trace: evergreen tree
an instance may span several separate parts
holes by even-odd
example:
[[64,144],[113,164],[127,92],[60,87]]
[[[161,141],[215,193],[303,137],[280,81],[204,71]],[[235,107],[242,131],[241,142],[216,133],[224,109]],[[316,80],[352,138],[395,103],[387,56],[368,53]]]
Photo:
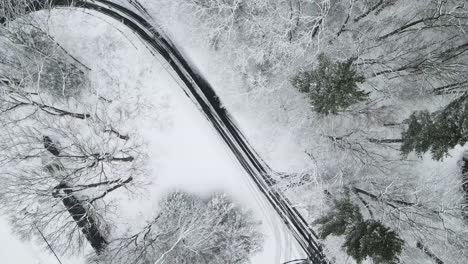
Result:
[[363,221],[363,217],[359,210],[359,207],[355,205],[348,199],[339,200],[334,202],[334,210],[331,210],[326,214],[315,221],[316,224],[320,224],[319,232],[322,239],[323,239],[330,235],[340,236],[345,234],[348,229],[352,228],[355,224]]
[[310,101],[316,112],[323,114],[336,114],[341,111],[356,103],[364,101],[368,99],[369,92],[365,92],[359,89],[357,84],[365,82],[365,78],[361,75],[359,75],[352,65],[352,58],[344,62],[332,62],[326,55],[322,54],[318,56],[318,67],[311,71],[300,72],[291,79],[291,84],[301,92],[308,93]]
[[468,94],[465,94],[449,104],[442,110],[432,113],[425,111],[418,111],[413,113],[409,118],[404,121],[409,126],[402,133],[402,137],[403,143],[400,150],[405,156],[414,151],[420,156],[426,152],[430,151],[434,160],[441,160],[447,154],[449,150],[453,148],[457,145],[464,145],[468,140],[468,136],[466,132],[468,127],[468,100]]
[[391,230],[380,222],[375,220],[364,220],[359,208],[350,201],[349,196],[345,199],[335,201],[333,207],[326,214],[315,221],[316,224],[320,224],[319,232],[322,239],[324,239],[330,235],[340,236],[345,235],[345,241],[342,246],[346,249],[347,254],[354,258],[356,262],[360,263],[367,258],[371,258],[376,263],[385,263],[392,264],[398,261],[398,257],[401,253],[404,241],[400,239],[397,233]]
[[372,258],[375,263],[398,263],[398,259],[397,256],[402,252],[403,241],[398,237],[397,233],[391,230],[378,221],[372,220],[367,220],[357,224],[352,231],[347,234],[343,245],[346,249],[347,254],[351,256],[359,263],[360,263],[368,257]]

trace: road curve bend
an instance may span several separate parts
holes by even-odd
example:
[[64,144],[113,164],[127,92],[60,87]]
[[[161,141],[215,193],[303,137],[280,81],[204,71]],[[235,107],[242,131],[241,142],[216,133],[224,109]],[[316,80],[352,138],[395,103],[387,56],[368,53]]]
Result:
[[[156,29],[144,16],[150,17],[143,6],[134,1],[129,1],[142,15],[138,14],[132,10],[107,0],[30,0],[29,4],[25,9],[25,13],[54,8],[80,8],[95,11],[115,19],[135,32],[152,52],[156,52],[163,57],[171,68],[185,85],[183,88],[186,95],[197,105],[219,134],[248,174],[293,235],[308,257],[308,260],[297,260],[289,263],[300,263],[327,264],[331,263],[326,257],[318,237],[298,211],[293,207],[288,199],[274,188],[274,183],[271,176],[276,174],[261,158],[249,143],[228,111],[222,105],[213,88],[197,69],[186,60],[183,55],[162,32]],[[4,13],[4,17],[0,17],[0,23],[4,23],[13,18]]]

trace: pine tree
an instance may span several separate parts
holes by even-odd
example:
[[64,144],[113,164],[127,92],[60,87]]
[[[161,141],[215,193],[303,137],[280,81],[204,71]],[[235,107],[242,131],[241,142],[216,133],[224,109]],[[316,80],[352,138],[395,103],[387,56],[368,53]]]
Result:
[[405,131],[402,132],[402,137],[403,143],[400,150],[405,156],[414,150],[419,156],[430,151],[434,160],[439,160],[443,159],[447,155],[448,151],[458,145],[464,145],[468,140],[468,136],[466,132],[468,127],[468,94],[465,94],[449,104],[442,110],[432,113],[425,111],[415,111],[410,117],[404,121],[408,125]]
[[318,66],[315,70],[301,72],[291,78],[291,82],[293,86],[297,88],[300,92],[308,93],[310,101],[316,112],[323,114],[336,114],[340,111],[347,109],[351,105],[364,101],[368,99],[369,93],[360,90],[357,84],[365,81],[364,77],[358,74],[352,64],[352,58],[344,62],[334,62],[325,55],[322,54],[318,56]]
[[398,263],[397,255],[401,254],[403,242],[394,231],[391,230],[378,221],[372,220],[367,220],[357,224],[352,231],[347,234],[343,245],[346,249],[347,254],[351,256],[359,263],[360,263],[368,257],[372,258],[375,263]]
[[330,235],[340,236],[345,235],[345,241],[343,245],[348,255],[354,258],[358,264],[367,258],[371,258],[376,263],[385,263],[390,264],[397,263],[398,257],[401,253],[404,242],[399,237],[397,233],[391,230],[380,222],[375,220],[364,220],[359,208],[350,201],[349,197],[341,200],[335,201],[333,207],[326,214],[315,221],[316,224],[320,224],[319,232],[322,239],[324,239]]
[[334,209],[329,211],[329,212],[315,221],[316,224],[320,224],[319,232],[322,239],[323,239],[330,235],[340,236],[345,234],[347,230],[353,227],[357,223],[363,221],[363,217],[359,210],[359,207],[355,205],[348,199],[341,200],[335,201],[334,205]]

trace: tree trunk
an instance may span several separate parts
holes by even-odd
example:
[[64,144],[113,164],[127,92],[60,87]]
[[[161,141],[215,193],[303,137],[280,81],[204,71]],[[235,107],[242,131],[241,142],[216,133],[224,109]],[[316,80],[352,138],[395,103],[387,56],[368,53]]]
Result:
[[97,225],[96,220],[89,212],[80,200],[75,197],[72,193],[71,187],[67,183],[62,183],[54,188],[53,197],[60,197],[61,195],[59,193],[62,191],[62,202],[84,235],[97,254],[100,254],[104,249],[108,243],[103,236],[100,231]]
[[468,220],[468,157],[466,157],[464,156],[462,160],[463,160],[462,171],[462,187],[464,194],[464,204],[462,207],[462,214],[464,219],[467,220]]
[[418,241],[416,245],[416,247],[426,254],[428,256],[435,261],[436,264],[443,264],[445,263],[441,260],[433,253],[420,242]]
[[404,141],[401,139],[380,139],[372,138],[368,138],[369,142],[376,143],[401,143]]

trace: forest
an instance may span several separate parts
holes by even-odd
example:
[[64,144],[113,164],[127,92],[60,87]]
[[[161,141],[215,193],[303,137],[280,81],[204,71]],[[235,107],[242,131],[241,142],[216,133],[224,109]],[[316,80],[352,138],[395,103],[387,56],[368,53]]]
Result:
[[[164,31],[211,83],[224,108],[230,111],[248,140],[271,168],[275,191],[284,194],[318,234],[328,263],[354,263],[465,264],[468,258],[468,135],[468,3],[463,0],[119,0],[115,2],[151,15],[156,28]],[[138,199],[152,190],[155,151],[149,149],[151,138],[140,128],[148,122],[166,128],[171,126],[170,100],[161,95],[156,101],[129,91],[143,89],[139,79],[152,74],[151,65],[142,59],[141,69],[136,65],[105,65],[99,70],[58,40],[48,27],[53,11],[47,7],[37,16],[28,13],[29,0],[0,0],[0,122],[2,130],[0,137],[0,213],[8,218],[13,233],[24,239],[38,241],[59,254],[86,254],[86,263],[253,263],[251,257],[261,252],[268,236],[261,232],[257,213],[247,209],[228,194],[218,192],[202,195],[184,190],[168,190],[153,204],[143,220],[128,226],[123,199]],[[135,68],[136,74],[119,80],[126,73],[122,67]],[[109,54],[102,55],[111,62],[119,60]],[[115,49],[123,45],[116,43],[104,48]],[[129,31],[122,31],[123,38],[131,38]],[[153,111],[159,116],[145,119]],[[99,48],[98,40],[89,43]]]
[[[232,0],[193,0],[189,1],[162,1],[166,9],[158,14],[163,25],[170,18],[184,19],[179,25],[192,34],[181,39],[211,50],[213,66],[203,68],[213,79],[223,101],[246,125],[247,133],[260,152],[277,171],[278,187],[300,205],[315,229],[319,231],[329,255],[336,256],[336,263],[433,263],[465,263],[467,258],[467,176],[465,148],[466,130],[468,39],[468,6],[465,1],[449,0],[400,1],[396,0],[264,0],[254,1]],[[214,68],[226,60],[230,63],[221,70]],[[159,4],[145,3],[154,10]],[[388,242],[386,246],[381,246],[382,239]],[[181,31],[173,30],[175,37]]]

